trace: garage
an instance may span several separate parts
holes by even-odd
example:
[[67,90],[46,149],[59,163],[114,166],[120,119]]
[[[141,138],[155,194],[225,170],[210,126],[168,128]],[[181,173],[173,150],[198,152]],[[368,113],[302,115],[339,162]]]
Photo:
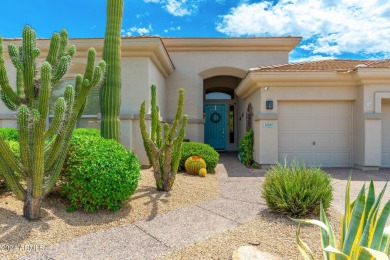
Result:
[[347,167],[352,166],[352,120],[353,116],[352,109],[352,102],[291,102],[283,101],[278,103],[279,140],[278,149],[278,156],[279,162],[297,160],[311,166],[336,167]]
[[382,124],[381,129],[382,137],[381,135],[382,152],[382,156],[381,161],[382,163],[382,167],[390,167],[390,101],[384,99],[382,105]]

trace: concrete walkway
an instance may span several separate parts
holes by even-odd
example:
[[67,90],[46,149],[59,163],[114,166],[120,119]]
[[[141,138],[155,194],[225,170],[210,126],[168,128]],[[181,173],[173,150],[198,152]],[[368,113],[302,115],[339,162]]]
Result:
[[[22,259],[151,259],[159,258],[169,253],[233,228],[254,218],[263,210],[267,208],[260,192],[260,184],[266,172],[262,170],[248,170],[238,161],[236,153],[223,153],[220,157],[220,163],[216,169],[221,192],[221,198],[189,207],[183,208],[159,215],[151,220],[145,220],[82,236],[72,240],[51,246],[38,254],[27,256]],[[335,188],[335,199],[332,206],[342,212],[343,208],[345,187],[350,169],[329,169],[328,172],[332,175]],[[384,183],[390,179],[390,171],[364,172],[353,170],[354,182],[351,189],[354,196],[361,187],[362,183],[374,179],[379,186],[383,187]],[[390,199],[390,190],[386,194],[386,200]]]

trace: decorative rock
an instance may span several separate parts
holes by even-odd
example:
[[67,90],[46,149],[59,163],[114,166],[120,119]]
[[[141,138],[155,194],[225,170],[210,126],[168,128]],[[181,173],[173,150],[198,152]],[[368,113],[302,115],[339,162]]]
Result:
[[252,246],[241,246],[233,252],[232,256],[232,260],[277,260],[281,259],[281,258],[266,252],[263,252],[257,249],[256,247]]

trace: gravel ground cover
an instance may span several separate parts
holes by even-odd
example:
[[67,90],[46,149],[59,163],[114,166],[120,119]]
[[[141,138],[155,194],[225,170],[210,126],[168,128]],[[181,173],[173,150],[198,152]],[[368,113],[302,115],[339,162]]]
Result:
[[[217,235],[165,256],[163,260],[180,259],[229,259],[233,251],[241,246],[248,245],[253,245],[262,251],[268,252],[280,257],[280,259],[302,259],[296,245],[296,236],[297,224],[286,217],[270,212],[265,206],[257,215],[255,219],[228,231]],[[334,199],[329,210],[327,211],[328,217],[334,229],[337,240],[339,236],[340,219],[344,209],[345,188],[350,174],[352,174],[351,193],[351,199],[355,199],[364,182],[368,186],[370,179],[374,180],[376,187],[376,196],[387,182],[390,181],[390,169],[382,169],[379,171],[363,171],[355,169],[341,168],[328,168],[324,170],[332,176],[332,184],[334,188]],[[221,158],[224,166],[219,165],[219,169],[223,173],[218,176],[220,181],[222,197],[226,197],[230,196],[230,191],[223,189],[225,182],[229,183],[237,180],[240,176],[243,183],[250,182],[254,183],[253,187],[249,186],[244,191],[251,191],[252,197],[241,196],[245,201],[254,202],[258,199],[257,203],[264,203],[260,198],[260,193],[257,189],[264,178],[266,171],[253,169],[249,170],[234,162],[234,157],[228,155],[227,158]],[[314,253],[317,259],[323,259],[322,249],[320,243],[320,228],[308,225],[303,225],[301,229],[301,239],[306,242]],[[390,187],[385,192],[381,207],[390,199]],[[390,218],[387,224],[390,225]]]
[[66,212],[66,201],[57,195],[51,195],[44,200],[41,213],[41,219],[36,221],[28,221],[23,218],[22,213],[23,203],[15,199],[13,195],[9,193],[4,193],[0,195],[0,250],[0,259],[14,259],[29,252],[21,250],[19,247],[32,246],[41,246],[46,247],[56,243],[66,241],[85,234],[102,230],[145,219],[152,219],[159,214],[163,214],[176,209],[193,205],[218,198],[220,195],[218,183],[216,174],[209,174],[205,179],[198,176],[192,176],[184,173],[177,175],[173,190],[167,193],[161,192],[157,192],[155,188],[155,182],[152,171],[148,170],[142,170],[142,176],[136,192],[129,201],[125,203],[122,209],[116,212],[111,212],[107,210],[103,210],[93,213],[85,213],[81,211],[70,213]]
[[[217,235],[205,240],[192,245],[181,250],[165,256],[163,260],[196,259],[230,259],[232,252],[241,246],[248,245],[256,246],[259,250],[270,253],[283,259],[301,259],[300,254],[296,246],[296,236],[297,224],[286,217],[272,213],[267,210],[262,210],[255,219],[228,231]],[[323,259],[320,242],[320,231],[317,227],[305,225],[301,229],[301,237],[309,246],[318,259]],[[340,223],[339,220],[340,214],[334,210],[329,210],[329,218],[336,230],[335,233],[337,237],[339,236],[338,229]]]
[[[106,229],[139,220],[153,220],[158,214],[193,205],[217,214],[229,220],[237,222],[237,226],[229,230],[192,244],[163,257],[161,259],[229,259],[233,251],[242,245],[255,245],[259,250],[271,253],[283,259],[301,259],[300,255],[296,246],[296,236],[297,224],[287,217],[270,212],[261,198],[260,185],[266,174],[265,170],[250,170],[242,166],[238,161],[235,154],[221,154],[220,162],[215,175],[209,175],[205,178],[183,174],[179,174],[172,192],[164,194],[155,191],[154,179],[150,170],[143,170],[143,178],[136,193],[121,211],[115,213],[104,211],[94,214],[88,214],[81,212],[69,213],[65,211],[66,206],[63,200],[55,196],[48,198],[44,204],[42,214],[44,218],[35,222],[27,222],[21,216],[22,204],[14,199],[12,195],[0,195],[0,245],[7,244],[38,244],[49,245],[93,232]],[[334,199],[328,212],[328,217],[334,228],[337,238],[340,224],[340,219],[343,209],[345,188],[350,171],[352,172],[351,197],[355,198],[363,183],[368,183],[371,178],[375,181],[377,194],[385,183],[390,180],[390,170],[384,170],[369,172],[364,172],[354,169],[334,168],[325,170],[333,177],[332,183],[334,187]],[[301,230],[301,237],[314,252],[318,259],[322,259],[319,227],[304,225]],[[222,209],[230,206],[239,210],[241,208],[232,206],[238,203],[244,205],[253,204],[252,211],[245,211],[249,214],[247,219],[242,213],[238,214],[225,209],[227,216],[217,213]],[[9,252],[5,254],[0,251],[0,260],[3,256],[18,257],[21,253],[16,252]],[[384,194],[386,202],[390,197],[390,189]],[[226,201],[221,206],[219,201]]]

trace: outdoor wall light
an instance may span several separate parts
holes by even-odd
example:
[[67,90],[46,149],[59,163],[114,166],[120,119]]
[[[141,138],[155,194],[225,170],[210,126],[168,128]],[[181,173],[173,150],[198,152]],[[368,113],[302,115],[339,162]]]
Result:
[[268,91],[269,87],[268,86],[264,86],[264,90],[267,91]]
[[273,101],[272,100],[268,100],[267,102],[266,100],[266,109],[268,110],[272,110],[273,108]]

